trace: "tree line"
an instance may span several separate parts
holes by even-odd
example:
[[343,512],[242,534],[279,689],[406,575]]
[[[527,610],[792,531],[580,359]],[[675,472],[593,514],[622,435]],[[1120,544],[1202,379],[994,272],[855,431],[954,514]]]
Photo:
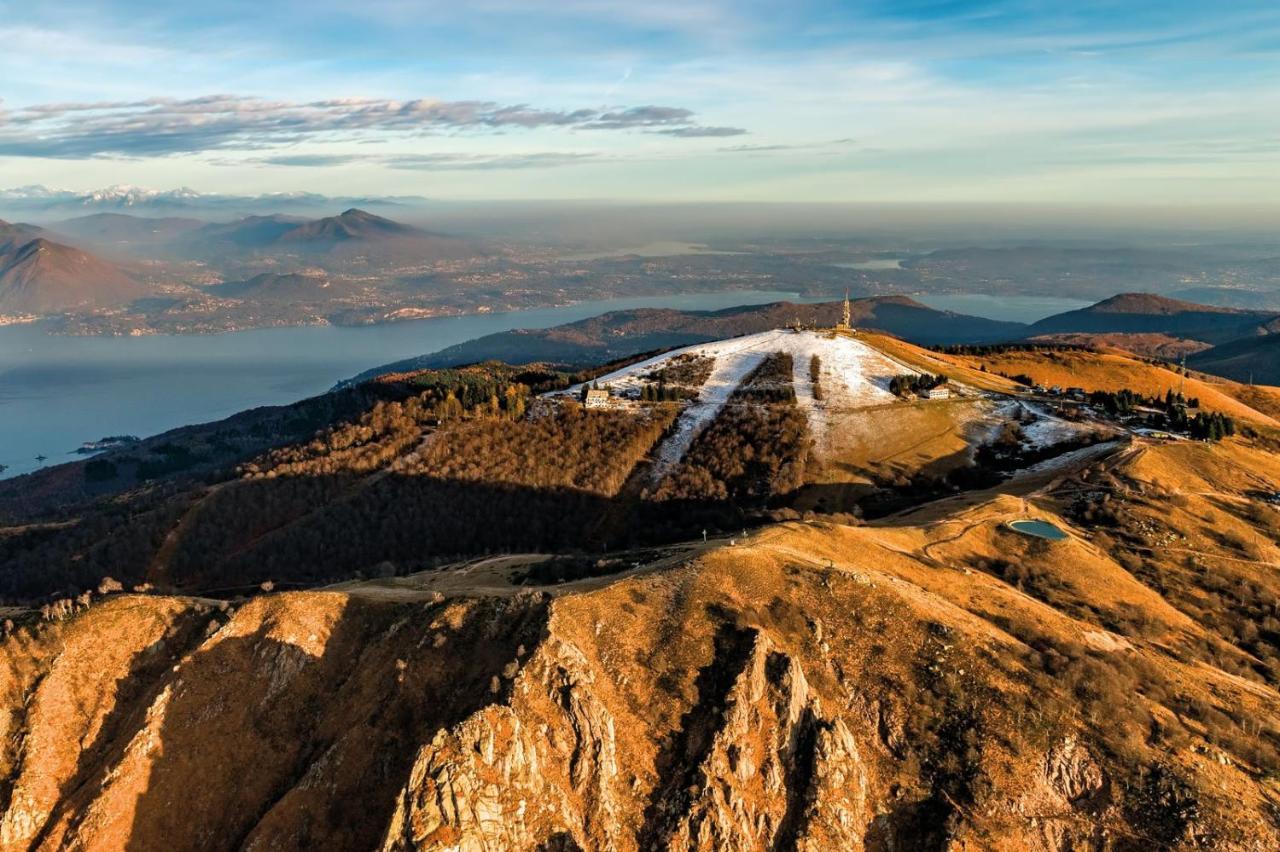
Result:
[[900,397],[906,397],[912,394],[921,394],[947,383],[948,379],[945,375],[935,375],[927,373],[921,374],[906,374],[895,376],[890,380],[889,387],[890,392]]
[[705,500],[760,504],[772,497],[798,488],[803,482],[811,441],[805,416],[795,404],[792,355],[774,352],[758,365],[733,394],[715,419],[697,436],[679,465],[662,481],[652,495],[657,500]]
[[967,356],[987,356],[1015,352],[1051,352],[1074,351],[1094,351],[1092,347],[1082,344],[1054,343],[1012,343],[982,344],[958,344],[936,345],[928,347],[930,350],[944,354]]

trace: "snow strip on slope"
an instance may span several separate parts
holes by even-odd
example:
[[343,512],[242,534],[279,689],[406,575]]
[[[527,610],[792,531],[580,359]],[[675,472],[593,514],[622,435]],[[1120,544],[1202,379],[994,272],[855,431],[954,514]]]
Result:
[[[919,372],[854,338],[836,333],[779,329],[747,336],[694,345],[652,357],[599,378],[598,382],[622,393],[645,384],[643,376],[678,355],[691,354],[715,359],[713,369],[697,400],[684,408],[671,435],[658,450],[654,473],[659,477],[680,461],[702,429],[713,420],[741,382],[769,353],[785,352],[793,356],[793,380],[798,404],[806,414],[819,453],[827,449],[831,413],[889,403],[897,400],[888,390],[890,380],[897,375]],[[824,400],[815,400],[810,375],[810,360],[815,353],[822,360],[819,380]],[[568,389],[567,393],[580,393],[582,385]]]

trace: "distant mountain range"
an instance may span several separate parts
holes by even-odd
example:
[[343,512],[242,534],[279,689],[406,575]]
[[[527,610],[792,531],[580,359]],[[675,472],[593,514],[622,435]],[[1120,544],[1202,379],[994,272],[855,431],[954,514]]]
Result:
[[189,257],[212,256],[234,251],[262,254],[330,254],[342,259],[376,250],[378,263],[400,263],[476,256],[482,253],[480,247],[470,241],[420,229],[352,207],[339,215],[312,220],[280,215],[247,217],[228,223],[210,224],[181,233],[170,247],[171,251]]
[[378,263],[397,263],[476,256],[484,252],[471,241],[424,230],[353,207],[340,214],[316,219],[279,213],[246,216],[227,222],[211,222],[185,217],[150,218],[117,213],[101,213],[52,223],[51,230],[80,242],[94,250],[173,259],[223,260],[245,256],[295,254],[335,254],[337,261],[376,247]]
[[[1219,374],[1247,381],[1250,369],[1258,382],[1280,383],[1280,315],[1199,305],[1147,294],[1122,294],[1081,310],[1059,314],[1029,325],[935,310],[905,296],[858,299],[851,303],[853,325],[888,333],[920,345],[989,344],[1027,340],[1126,350],[1143,356],[1171,359],[1199,352],[1188,363],[1213,374],[1219,360],[1233,371]],[[549,329],[521,329],[489,335],[436,352],[371,369],[351,381],[360,381],[383,373],[450,367],[492,360],[509,361],[520,357],[576,367],[647,352],[786,326],[797,320],[807,325],[831,326],[840,319],[840,302],[801,305],[784,302],[709,312],[648,309],[618,311]]]
[[272,193],[254,196],[203,193],[187,188],[159,190],[123,185],[88,191],[53,189],[36,185],[0,190],[0,214],[30,216],[71,215],[88,212],[128,212],[143,215],[164,215],[183,214],[229,216],[274,212],[312,214],[337,208],[357,206],[391,210],[423,203],[427,200],[416,196],[388,197],[330,197],[313,193]]
[[[286,306],[292,298],[312,307],[351,287],[327,289],[329,276],[323,268],[324,287],[318,287],[310,267],[375,269],[483,256],[484,250],[470,241],[416,228],[353,207],[338,215],[314,219],[278,214],[244,217],[228,223],[212,223],[185,217],[146,218],[116,213],[102,213],[60,221],[52,229],[0,222],[0,313],[45,315],[122,306],[153,292],[126,269],[130,264],[160,258],[170,261],[196,261],[215,269],[221,264],[239,265],[239,270],[276,266],[289,270],[240,279],[205,290],[209,294],[242,299],[260,299]],[[201,290],[188,286],[190,297],[200,297]],[[118,265],[94,252],[122,261]]]

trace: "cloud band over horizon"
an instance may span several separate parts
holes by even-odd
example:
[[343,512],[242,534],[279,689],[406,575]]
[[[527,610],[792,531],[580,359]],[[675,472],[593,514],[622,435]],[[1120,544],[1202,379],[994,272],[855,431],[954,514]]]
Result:
[[800,0],[782,5],[755,0],[478,0],[465,4],[386,0],[278,0],[267,4],[217,0],[193,6],[132,0],[77,0],[33,5],[0,0],[0,184],[193,186],[212,191],[315,191],[332,194],[415,193],[443,197],[586,198],[697,200],[1280,204],[1280,4],[1256,0],[1222,4],[1185,0],[1045,4],[1035,0]]
[[[212,95],[188,99],[152,98],[137,101],[36,104],[12,111],[0,110],[0,156],[64,159],[104,156],[160,156],[230,149],[247,151],[298,143],[312,137],[324,136],[329,141],[360,138],[363,133],[376,132],[422,136],[453,133],[491,133],[548,128],[588,131],[644,130],[686,138],[736,136],[747,132],[741,128],[698,126],[690,109],[652,105],[606,109],[551,110],[534,108],[524,104],[504,105],[489,101],[396,100],[363,98],[346,98],[299,103],[233,95]],[[311,164],[326,165],[326,157],[318,156]]]

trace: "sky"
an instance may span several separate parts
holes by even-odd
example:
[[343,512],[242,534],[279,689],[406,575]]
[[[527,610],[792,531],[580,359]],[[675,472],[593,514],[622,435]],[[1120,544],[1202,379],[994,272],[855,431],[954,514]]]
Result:
[[131,0],[0,1],[0,188],[33,185],[84,190],[118,184],[240,194],[305,191],[336,195],[418,195],[438,199],[599,199],[649,201],[1016,203],[1091,205],[1274,205],[1280,202],[1280,2],[1227,2],[1060,0],[770,0],[471,0],[202,0],[196,4]]

